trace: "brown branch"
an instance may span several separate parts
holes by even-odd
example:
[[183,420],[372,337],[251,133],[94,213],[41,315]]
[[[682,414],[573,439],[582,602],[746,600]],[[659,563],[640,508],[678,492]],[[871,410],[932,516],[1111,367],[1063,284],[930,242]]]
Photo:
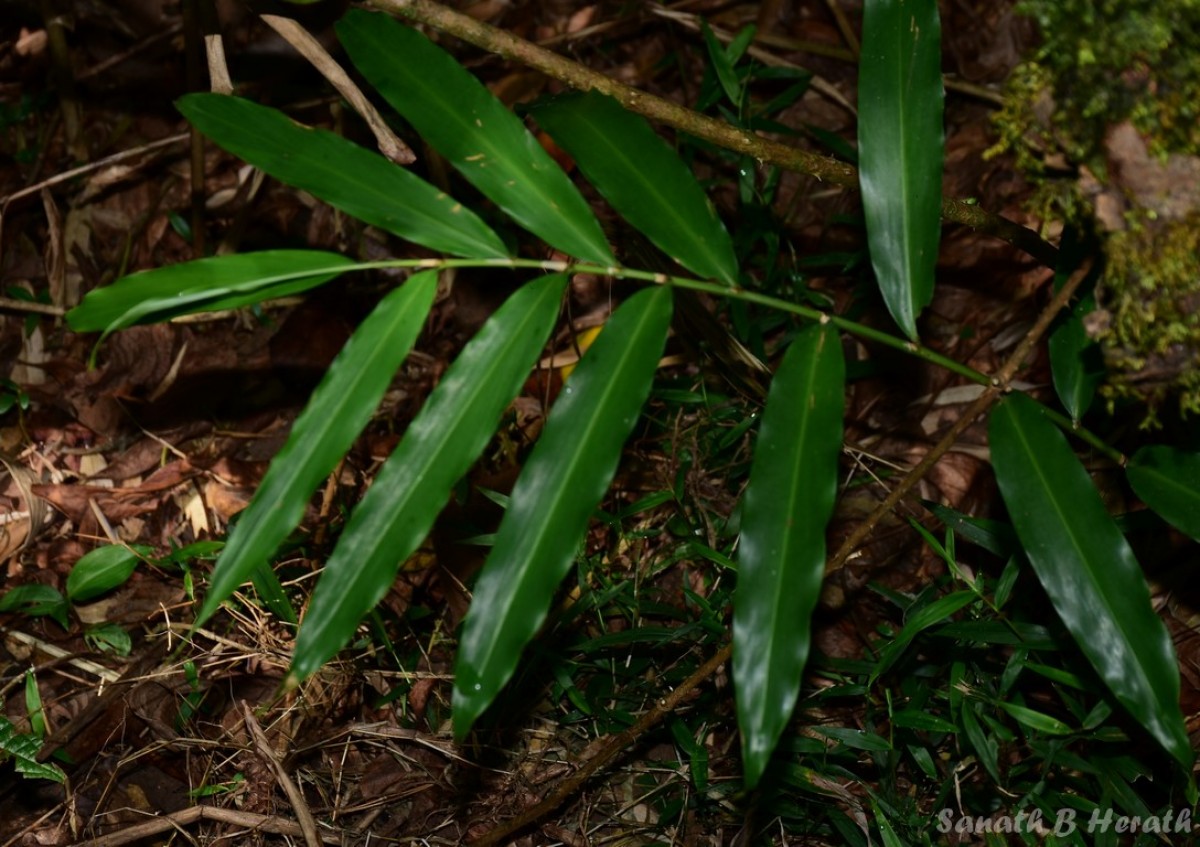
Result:
[[896,507],[900,501],[930,470],[934,465],[957,441],[963,432],[1004,394],[1008,392],[1013,379],[1061,309],[1067,305],[1076,290],[1090,272],[1093,262],[1089,256],[1074,272],[1039,316],[1036,322],[993,378],[992,382],[966,410],[940,440],[871,513],[846,539],[826,566],[826,576],[843,567],[851,554],[866,538],[882,518]]
[[[146,822],[127,827],[121,830],[76,843],[73,847],[119,847],[184,827],[200,821],[224,823],[244,828],[252,833],[270,833],[296,838],[302,835],[301,826],[281,817],[210,806],[194,806],[172,813],[154,817]],[[343,842],[337,833],[329,832],[322,837],[322,842],[335,845]]]
[[681,684],[654,704],[634,725],[621,732],[595,743],[601,745],[595,753],[586,757],[578,769],[560,782],[543,800],[507,821],[498,825],[471,843],[470,847],[492,847],[507,842],[508,837],[533,824],[553,811],[579,791],[587,780],[619,753],[632,745],[673,711],[687,695],[717,671],[730,657],[733,647],[727,643]]
[[[719,146],[783,168],[854,190],[858,190],[858,171],[851,165],[767,139],[623,84],[500,29],[481,22],[429,0],[368,0],[368,6],[423,23],[507,59],[518,62],[581,90],[596,90],[614,98],[629,110]],[[1031,230],[979,207],[953,198],[943,198],[942,216],[945,221],[962,224],[1010,243],[1050,267],[1056,267],[1058,250]]]

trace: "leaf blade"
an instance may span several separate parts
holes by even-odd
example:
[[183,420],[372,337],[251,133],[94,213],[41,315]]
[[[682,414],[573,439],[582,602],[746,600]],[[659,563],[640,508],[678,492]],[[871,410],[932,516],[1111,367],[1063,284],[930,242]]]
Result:
[[123,584],[132,576],[139,560],[139,552],[125,546],[113,544],[97,548],[82,556],[71,569],[66,582],[66,592],[68,600],[73,603],[81,603],[95,598]]
[[859,169],[865,217],[872,262],[885,302],[898,325],[910,338],[917,340],[916,318],[932,298],[934,272],[940,235],[941,186],[944,139],[942,120],[944,94],[940,69],[940,24],[935,0],[869,0],[865,3],[859,86]]
[[671,289],[664,287],[640,291],[618,309],[578,365],[548,417],[544,429],[515,486],[492,551],[477,582],[460,643],[453,696],[454,733],[461,738],[513,674],[522,651],[545,619],[553,592],[569,568],[592,513],[615,472],[623,446],[646,398],[665,342],[671,311]]
[[738,280],[738,267],[731,238],[716,213],[712,203],[675,151],[643,120],[604,95],[594,92],[565,95],[537,106],[532,111],[541,126],[570,154],[586,177],[624,218],[636,227],[668,255],[693,272],[735,286]]
[[349,640],[362,617],[374,607],[394,581],[397,568],[422,543],[456,481],[463,476],[487,444],[505,407],[515,396],[554,325],[567,277],[553,274],[526,285],[507,300],[449,368],[354,511],[316,587],[297,638],[291,674],[296,681],[310,675]]
[[842,418],[845,366],[837,331],[831,326],[814,326],[803,331],[791,344],[771,386],[744,500],[737,589],[734,600],[733,671],[746,786],[756,786],[794,708],[810,646],[810,618],[818,600],[825,567],[825,528],[833,510],[837,484],[837,462],[842,442]]
[[989,429],[993,463],[1001,493],[1028,558],[1069,632],[1112,693],[1170,755],[1188,766],[1193,759],[1179,704],[1179,671],[1171,639],[1151,605],[1148,587],[1132,551],[1106,510],[1097,491],[1060,431],[1043,415],[1039,406],[1024,395],[1014,395],[1001,402],[992,413]]
[[335,253],[307,250],[274,250],[201,259],[128,275],[107,286],[88,292],[82,303],[67,314],[68,323],[75,332],[113,331],[147,319],[161,319],[183,313],[230,307],[232,302],[243,305],[280,294],[282,286],[290,294],[318,286],[334,278],[354,264],[350,259]]
[[355,331],[336,358],[293,426],[287,442],[272,462],[253,499],[227,541],[212,574],[209,591],[193,626],[200,626],[235,589],[266,563],[277,547],[299,523],[312,492],[332,470],[367,423],[404,358],[416,340],[432,302],[437,282],[437,271],[421,272],[387,295]]
[[498,236],[474,213],[432,185],[380,155],[325,130],[302,126],[277,110],[233,96],[195,92],[177,100],[177,109],[198,129],[223,148],[283,182],[302,189],[346,213],[400,237],[434,250],[472,258],[505,258],[509,254]]
[[1131,486],[1139,498],[1169,523],[1194,539],[1200,541],[1200,454],[1160,445],[1146,445],[1137,451],[1127,465],[1126,474]]
[[516,116],[503,106],[481,83],[448,54],[423,35],[385,15],[352,9],[336,26],[337,33],[355,65],[397,111],[470,182],[522,226],[556,248],[586,261],[609,265],[616,263],[595,217],[577,189]]

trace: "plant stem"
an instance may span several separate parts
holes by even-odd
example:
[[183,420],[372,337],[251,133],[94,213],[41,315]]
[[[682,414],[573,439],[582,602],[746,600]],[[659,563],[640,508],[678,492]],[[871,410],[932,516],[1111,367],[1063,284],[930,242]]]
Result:
[[[858,189],[858,171],[851,165],[767,139],[621,83],[503,30],[481,22],[429,0],[369,0],[369,6],[421,22],[502,57],[525,65],[583,91],[595,90],[612,97],[629,110],[729,150],[749,156],[761,162],[774,165],[854,190]],[[964,225],[1001,239],[1024,251],[1049,267],[1056,267],[1058,250],[1031,230],[979,207],[953,198],[942,198],[942,216],[944,220]]]
[[[957,441],[959,437],[975,420],[1011,389],[1011,382],[1061,309],[1067,305],[1076,290],[1091,270],[1092,260],[1088,257],[1072,274],[1041,313],[1035,323],[1002,366],[983,393],[969,406],[938,442],[900,482],[864,521],[860,522],[842,544],[836,553],[826,564],[826,576],[843,567],[850,556],[867,537],[882,518],[893,510],[904,496],[929,472],[936,463]],[[1124,456],[1089,433],[1088,444],[1103,446],[1104,452],[1120,464],[1124,464]],[[1046,409],[1052,419],[1067,425],[1067,430],[1077,435],[1085,431],[1081,428],[1075,429],[1069,420]]]
[[[409,259],[405,260],[383,260],[329,268],[328,272],[342,273],[355,270],[410,268],[430,269],[483,267],[542,270],[549,273],[581,273],[670,285],[776,309],[808,320],[831,323],[842,331],[913,356],[950,371],[988,389],[975,403],[991,396],[990,401],[981,407],[981,412],[1002,393],[1009,390],[1012,379],[1063,304],[1067,302],[1081,280],[1078,269],[1071,275],[1071,287],[1063,286],[1010,358],[996,375],[990,376],[926,347],[860,323],[805,306],[740,287],[628,268],[566,262],[524,259]],[[1044,412],[1067,433],[1078,437],[1115,463],[1124,465],[1125,457],[1093,433],[1077,425],[1068,418],[1043,405]],[[970,413],[974,406],[967,409],[972,421],[980,412]],[[961,430],[947,433],[956,440]],[[325,271],[317,269],[308,271],[305,275]],[[1089,259],[1081,267],[1092,267]]]

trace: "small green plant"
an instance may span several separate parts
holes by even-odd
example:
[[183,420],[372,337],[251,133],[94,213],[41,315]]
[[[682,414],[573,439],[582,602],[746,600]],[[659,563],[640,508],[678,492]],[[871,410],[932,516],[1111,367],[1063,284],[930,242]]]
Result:
[[[182,98],[178,107],[205,135],[254,165],[389,233],[454,258],[362,262],[318,250],[281,250],[205,259],[133,275],[92,293],[68,317],[74,330],[104,332],[189,312],[232,308],[313,288],[355,269],[408,268],[413,275],[379,302],[330,367],[221,553],[195,624],[199,627],[242,584],[260,572],[301,519],[308,500],[365,426],[424,324],[442,268],[485,267],[542,271],[507,300],[452,364],[352,514],[321,576],[297,636],[290,682],[295,685],[335,655],[389,588],[401,563],[421,545],[450,493],[485,447],[554,327],[569,273],[582,272],[648,283],[619,307],[565,384],[512,492],[460,637],[453,697],[455,734],[461,739],[506,686],[545,619],[652,388],[678,290],[691,289],[779,311],[791,341],[770,384],[742,506],[733,603],[733,674],[746,786],[760,782],[796,703],[809,652],[809,625],[826,565],[825,530],[838,493],[845,373],[841,331],[923,358],[979,385],[989,404],[1007,389],[1024,352],[1000,375],[985,375],[919,345],[918,318],[932,296],[938,239],[942,156],[940,50],[936,4],[880,2],[866,3],[858,152],[872,267],[884,300],[904,336],[885,333],[795,300],[764,293],[739,265],[731,237],[686,165],[644,121],[600,93],[570,94],[536,104],[530,111],[616,211],[694,277],[620,267],[583,196],[519,121],[459,64],[420,33],[381,15],[355,9],[338,24],[337,34],[359,71],[441,156],[512,221],[573,260],[518,259],[483,217],[413,174],[331,133],[298,125],[279,112],[235,97],[199,94]],[[990,417],[993,462],[1021,551],[1106,692],[1187,772],[1193,759],[1179,707],[1179,673],[1169,636],[1153,610],[1139,565],[1061,429],[1078,434],[1107,457],[1125,459],[1098,437],[1020,393],[1001,399]],[[888,717],[906,731],[938,733],[959,725],[991,772],[998,738],[1014,737],[1010,723],[1051,736],[1067,723],[977,687],[963,669],[943,717],[927,718],[918,699]],[[1150,506],[1188,532],[1200,498],[1194,455],[1160,446],[1129,461],[1129,482]],[[896,643],[906,644],[982,599],[974,584],[943,599],[924,598]],[[904,755],[876,732],[821,727],[822,738],[883,757]],[[740,108],[746,103],[734,49],[715,67],[721,91]],[[697,784],[708,778],[695,742],[701,727],[675,723],[673,730]],[[897,843],[892,822],[901,810],[886,797],[871,798],[886,842]],[[591,710],[589,694],[566,677],[560,689],[582,714]],[[1082,363],[1063,355],[1064,384],[1071,384]],[[1058,269],[1064,288],[1079,282],[1065,259]],[[913,753],[917,766],[928,770],[931,755]]]
[[0,715],[0,761],[11,758],[17,771],[27,778],[47,779],[61,784],[66,776],[57,765],[39,762],[37,758],[42,743],[40,736],[34,733],[20,733],[8,718]]

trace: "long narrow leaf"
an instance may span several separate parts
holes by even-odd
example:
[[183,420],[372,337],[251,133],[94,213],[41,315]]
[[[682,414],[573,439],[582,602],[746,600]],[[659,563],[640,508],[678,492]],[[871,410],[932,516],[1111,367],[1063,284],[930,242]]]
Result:
[[1049,338],[1048,345],[1054,386],[1060,400],[1073,420],[1078,422],[1091,406],[1097,389],[1105,377],[1104,358],[1099,344],[1088,336],[1083,322],[1086,315],[1095,309],[1094,298],[1087,296],[1061,317]]
[[350,639],[361,618],[381,599],[394,580],[399,565],[419,546],[448,498],[453,484],[464,475],[490,438],[502,413],[519,389],[555,323],[567,277],[555,274],[525,285],[496,312],[450,367],[353,513],[317,585],[297,640],[291,676],[298,681],[316,670]]
[[619,308],[577,366],[550,413],[543,432],[515,486],[492,551],[477,582],[460,643],[453,697],[455,735],[462,738],[512,675],[524,648],[544,621],[555,589],[568,571],[591,516],[615,472],[623,446],[648,395],[671,318],[671,289],[663,287],[639,292]]
[[885,301],[898,326],[913,339],[917,339],[916,318],[931,299],[940,231],[941,186],[944,138],[942,121],[944,95],[940,70],[940,27],[936,0],[869,0],[865,3],[858,100],[859,118],[858,132],[860,179],[871,259]]
[[592,211],[570,180],[516,117],[452,57],[420,33],[384,15],[352,9],[336,26],[338,37],[361,72],[417,131],[479,190],[525,228],[553,246],[582,260],[608,265],[615,261]]
[[536,107],[533,113],[542,127],[575,159],[581,171],[619,213],[671,257],[696,274],[732,285],[737,284],[737,263],[731,239],[703,190],[677,154],[640,118],[607,97],[596,92],[561,96]]
[[1200,454],[1160,445],[1149,445],[1141,448],[1131,459],[1126,470],[1128,479],[1135,493],[1154,511],[1175,527],[1200,542]]
[[91,291],[79,305],[67,314],[68,323],[75,332],[113,331],[147,319],[161,320],[183,313],[231,307],[233,301],[242,306],[260,299],[295,293],[318,286],[337,276],[354,263],[346,257],[333,253],[305,250],[277,250],[202,259],[129,275],[108,286]]
[[837,484],[837,462],[841,447],[845,364],[837,332],[830,326],[814,326],[802,332],[792,343],[771,385],[744,500],[737,587],[733,620],[733,671],[746,787],[755,787],[795,706],[810,645],[810,619],[818,599],[825,566],[825,528],[833,510]]
[[1167,630],[1153,610],[1144,577],[1130,547],[1110,517],[1088,475],[1071,450],[1063,434],[1043,414],[1039,406],[1022,394],[1006,398],[991,415],[990,430],[992,458],[1000,489],[1019,538],[1038,577],[1067,628],[1101,678],[1116,697],[1169,754],[1188,767],[1193,759],[1179,703],[1180,681],[1176,656]]
[[480,218],[445,193],[382,156],[328,131],[302,126],[276,110],[237,97],[198,93],[178,99],[176,106],[191,123],[220,146],[281,181],[304,190],[352,216],[430,249],[473,258],[502,258],[508,255],[503,242]]
[[418,336],[436,291],[437,271],[419,273],[384,298],[343,347],[292,428],[288,441],[273,461],[256,494],[235,527],[215,566],[208,594],[194,624],[201,625],[233,591],[263,565],[302,518],[306,504],[321,480],[333,470],[370,418],[391,381]]

